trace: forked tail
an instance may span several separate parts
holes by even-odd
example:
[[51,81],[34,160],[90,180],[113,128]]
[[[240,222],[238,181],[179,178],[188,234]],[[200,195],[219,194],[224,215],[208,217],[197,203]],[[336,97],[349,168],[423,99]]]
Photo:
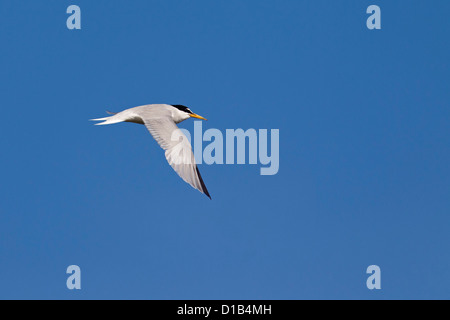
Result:
[[107,111],[107,113],[112,114],[113,114],[113,116],[105,117],[104,118],[90,119],[92,121],[102,121],[104,122],[94,124],[97,125],[105,125],[117,123],[126,121],[123,118],[116,113],[111,112]]

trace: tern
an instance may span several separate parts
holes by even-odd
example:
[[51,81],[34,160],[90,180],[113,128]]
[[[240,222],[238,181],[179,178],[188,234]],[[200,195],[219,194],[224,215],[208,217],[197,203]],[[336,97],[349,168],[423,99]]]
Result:
[[96,123],[96,125],[105,125],[123,122],[131,122],[145,125],[148,130],[163,150],[165,150],[165,156],[168,162],[179,176],[186,182],[196,189],[203,193],[211,199],[211,197],[206,187],[195,161],[191,145],[186,137],[177,126],[176,124],[190,118],[195,118],[203,120],[208,120],[194,113],[187,107],[183,105],[155,104],[150,104],[127,109],[117,113],[107,112],[113,115],[108,117],[95,119],[90,119],[93,121],[104,121],[100,123]]

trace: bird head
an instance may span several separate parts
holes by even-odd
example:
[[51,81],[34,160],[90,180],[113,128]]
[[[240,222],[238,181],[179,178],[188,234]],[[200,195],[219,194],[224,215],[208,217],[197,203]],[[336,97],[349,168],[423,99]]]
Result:
[[178,123],[192,117],[193,118],[195,118],[203,120],[208,120],[203,117],[192,112],[188,107],[181,105],[170,105],[176,110],[172,110],[175,112],[172,112],[172,116],[175,122]]

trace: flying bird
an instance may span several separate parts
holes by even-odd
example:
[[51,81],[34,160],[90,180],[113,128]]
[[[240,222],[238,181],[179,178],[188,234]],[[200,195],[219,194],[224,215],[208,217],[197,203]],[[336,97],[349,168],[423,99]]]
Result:
[[93,121],[104,121],[100,123],[96,123],[96,125],[105,125],[123,122],[131,122],[145,125],[147,129],[165,152],[165,156],[168,162],[180,177],[194,188],[203,193],[211,199],[211,197],[207,189],[196,164],[191,145],[186,137],[177,126],[176,124],[181,122],[189,118],[206,119],[192,112],[188,107],[182,105],[152,104],[127,109],[118,113],[107,112],[113,116],[103,118],[91,119]]

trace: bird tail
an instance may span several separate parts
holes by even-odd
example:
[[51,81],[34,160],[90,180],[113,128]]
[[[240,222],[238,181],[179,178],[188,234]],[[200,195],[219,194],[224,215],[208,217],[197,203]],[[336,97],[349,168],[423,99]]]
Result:
[[107,113],[112,114],[113,114],[113,116],[101,118],[93,119],[89,119],[92,121],[104,121],[100,123],[98,123],[94,124],[97,125],[105,125],[117,123],[126,121],[123,118],[123,117],[118,116],[117,113],[114,113],[107,111]]

